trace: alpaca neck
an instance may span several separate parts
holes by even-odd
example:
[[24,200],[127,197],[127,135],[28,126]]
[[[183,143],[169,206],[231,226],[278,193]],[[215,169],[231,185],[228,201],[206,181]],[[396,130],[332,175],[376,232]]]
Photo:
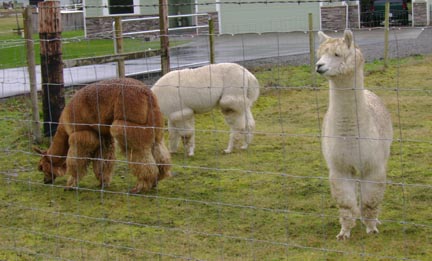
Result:
[[341,107],[348,109],[351,107],[355,108],[363,101],[364,81],[363,70],[359,70],[348,75],[344,75],[341,77],[334,77],[329,80],[330,92],[330,105]]
[[52,157],[53,164],[54,163],[61,163],[65,161],[65,156],[67,155],[69,147],[68,142],[68,136],[62,124],[59,124],[55,135],[54,135],[52,143],[47,152],[47,155],[58,156],[60,157]]
[[358,123],[366,109],[364,96],[363,75],[363,71],[359,71],[356,73],[352,73],[352,75],[331,79],[329,81],[330,85],[329,98],[329,107],[328,111],[331,118],[332,117],[335,124],[335,128],[336,132],[345,135],[357,135]]
[[341,90],[352,89],[364,89],[364,76],[363,69],[358,67],[357,71],[347,74],[331,78],[329,81],[330,85],[330,89],[337,89]]

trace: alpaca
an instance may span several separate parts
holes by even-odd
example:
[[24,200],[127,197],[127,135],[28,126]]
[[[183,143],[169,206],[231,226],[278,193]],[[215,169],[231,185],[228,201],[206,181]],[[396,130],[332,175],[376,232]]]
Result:
[[206,113],[219,106],[224,116],[226,122],[230,127],[230,135],[228,146],[224,151],[226,153],[231,153],[238,144],[244,138],[241,149],[246,149],[252,140],[255,126],[255,122],[251,111],[251,107],[258,98],[259,94],[259,84],[254,75],[240,65],[232,63],[222,63],[209,65],[194,69],[185,69],[171,72],[165,75],[156,82],[152,88],[160,103],[161,110],[168,119],[170,153],[176,153],[181,138],[188,156],[193,156],[195,145],[194,114]]
[[38,169],[44,173],[44,184],[53,183],[56,177],[71,174],[66,184],[69,189],[75,188],[82,177],[86,174],[88,165],[92,160],[94,173],[102,188],[110,185],[115,157],[115,141],[126,155],[130,168],[137,179],[136,186],[129,192],[138,193],[142,190],[146,191],[156,186],[158,181],[170,176],[170,154],[164,144],[163,123],[163,116],[160,111],[157,99],[147,86],[139,81],[133,79],[123,78],[122,79],[106,80],[88,85],[76,92],[61,114],[57,131],[48,150],[34,149],[42,155]]
[[322,150],[329,169],[329,177],[332,195],[338,204],[341,230],[336,239],[343,240],[350,238],[351,229],[355,226],[356,218],[360,217],[366,228],[366,233],[378,233],[378,213],[384,194],[386,182],[386,167],[389,156],[393,133],[390,115],[378,96],[364,88],[364,60],[360,49],[354,44],[352,31],[346,30],[342,38],[332,38],[322,32],[318,32],[321,42],[317,53],[319,58],[315,70],[329,80],[329,107],[323,121]]

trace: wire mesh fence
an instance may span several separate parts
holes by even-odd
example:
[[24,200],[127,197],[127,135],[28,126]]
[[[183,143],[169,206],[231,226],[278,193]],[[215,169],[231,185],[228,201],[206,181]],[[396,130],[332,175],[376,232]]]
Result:
[[[300,27],[293,31],[216,34],[215,39],[215,63],[232,62],[241,64],[254,74],[260,83],[260,96],[251,108],[256,124],[253,141],[246,151],[238,149],[229,154],[224,153],[230,130],[219,108],[195,116],[195,156],[189,157],[181,144],[177,153],[171,154],[173,177],[161,181],[151,190],[140,194],[129,193],[137,181],[130,171],[130,158],[117,151],[111,186],[101,188],[90,167],[87,174],[80,180],[76,189],[65,192],[68,175],[60,177],[52,184],[44,184],[42,174],[37,169],[40,155],[34,152],[29,86],[25,61],[24,39],[11,37],[9,31],[0,31],[0,50],[1,54],[0,86],[2,97],[0,101],[0,259],[11,260],[129,260],[133,259],[194,260],[426,260],[432,257],[431,242],[432,219],[431,214],[432,164],[431,116],[430,112],[432,81],[430,73],[432,32],[429,27],[392,27],[389,32],[389,66],[383,67],[384,29],[379,27],[353,29],[355,41],[365,55],[365,86],[382,98],[392,117],[394,133],[390,159],[387,168],[387,186],[380,215],[379,234],[368,235],[359,218],[349,241],[336,241],[339,229],[337,204],[331,196],[326,163],[321,152],[322,121],[328,106],[329,89],[327,79],[310,71],[309,35],[303,20],[295,18]],[[208,32],[170,34],[172,70],[206,64],[209,58]],[[62,55],[64,60],[114,54],[112,32],[94,37],[84,37],[83,30],[62,33]],[[67,105],[77,91],[89,83],[117,77],[117,63],[110,63],[64,68],[65,94]],[[160,56],[154,56],[125,61],[126,75],[137,79],[151,87],[160,77]],[[159,35],[149,37],[125,37],[124,48],[129,51],[159,49]],[[220,2],[221,7],[243,5],[248,9],[276,6],[280,9],[298,4],[290,1]],[[54,141],[48,136],[40,147],[46,148]],[[168,123],[164,125],[165,141],[169,145]],[[157,3],[146,4],[138,7],[158,9]],[[327,31],[332,36],[342,36],[342,30]],[[199,8],[215,4],[211,2],[191,5]],[[319,6],[319,2],[311,1],[306,4]],[[314,50],[320,45],[315,37]],[[189,5],[177,3],[176,7]]]

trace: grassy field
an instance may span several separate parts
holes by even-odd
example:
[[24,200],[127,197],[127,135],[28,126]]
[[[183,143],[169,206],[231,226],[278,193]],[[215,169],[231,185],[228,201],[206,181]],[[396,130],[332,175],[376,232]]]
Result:
[[261,95],[253,110],[257,125],[255,140],[248,150],[226,155],[222,153],[228,141],[227,127],[218,111],[197,116],[197,144],[195,156],[189,159],[181,153],[173,155],[175,177],[161,182],[158,188],[146,194],[133,195],[126,193],[136,182],[128,172],[124,159],[119,155],[112,186],[103,191],[98,189],[96,180],[90,172],[82,181],[78,191],[62,191],[67,177],[58,178],[54,185],[43,185],[42,174],[36,170],[38,156],[31,151],[29,99],[23,96],[0,101],[0,260],[197,260],[432,260],[432,160],[432,116],[431,112],[432,78],[430,72],[432,56],[418,56],[392,62],[388,70],[383,70],[381,62],[366,64],[366,85],[383,98],[392,115],[395,133],[388,170],[388,183],[381,215],[380,235],[367,235],[363,226],[358,222],[349,241],[341,242],[334,239],[339,230],[336,204],[331,198],[327,178],[327,170],[320,151],[320,125],[328,100],[327,83],[321,78],[311,78],[306,66],[261,67],[253,69],[262,86]]

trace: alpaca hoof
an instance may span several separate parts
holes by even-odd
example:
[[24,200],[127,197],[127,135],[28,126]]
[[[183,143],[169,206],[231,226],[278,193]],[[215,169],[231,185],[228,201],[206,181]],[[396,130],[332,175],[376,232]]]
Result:
[[145,192],[149,190],[149,187],[153,186],[153,184],[146,184],[138,183],[138,184],[128,192],[131,194],[138,194],[143,191]]
[[75,187],[66,187],[65,186],[64,191],[75,191],[79,188]]
[[142,189],[134,188],[128,191],[130,192],[128,193],[133,194],[138,194],[142,191],[140,190]]
[[194,156],[194,146],[186,146],[185,149],[186,153],[187,151],[187,156],[191,157]]
[[225,155],[226,154],[229,154],[233,151],[229,149],[225,149],[227,150],[224,150]]
[[380,225],[381,223],[380,221],[376,219],[371,219],[373,220],[363,221],[366,227],[366,230],[367,234],[378,234],[379,232],[378,228],[377,230],[377,225]]
[[366,230],[367,234],[378,234],[379,232],[379,231],[376,227],[372,228],[367,227]]
[[244,145],[239,148],[242,150],[246,150],[248,147],[248,145]]
[[338,235],[336,236],[337,240],[344,241],[344,240],[348,240],[350,237],[350,231],[347,231],[342,229]]

